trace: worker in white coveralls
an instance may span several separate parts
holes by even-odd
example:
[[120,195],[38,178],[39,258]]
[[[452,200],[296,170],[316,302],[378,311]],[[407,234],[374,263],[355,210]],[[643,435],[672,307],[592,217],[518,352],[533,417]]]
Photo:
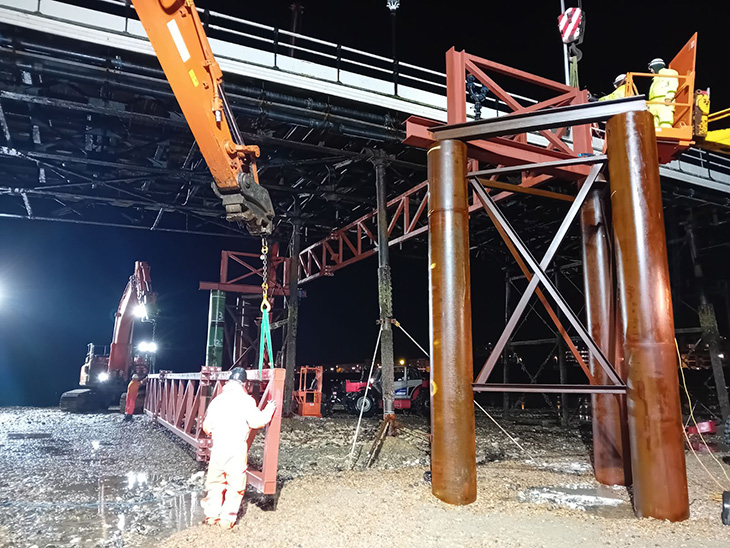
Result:
[[613,92],[599,99],[599,101],[606,101],[624,98],[626,97],[626,84],[627,74],[619,74],[615,79],[613,83],[614,87],[615,88]]
[[263,410],[259,410],[256,402],[247,392],[243,384],[246,379],[246,371],[239,367],[231,370],[230,376],[221,393],[211,401],[203,425],[204,432],[212,436],[212,445],[206,483],[207,494],[202,503],[206,518],[205,524],[216,525],[228,530],[234,526],[246,488],[247,455],[248,449],[247,441],[251,430],[264,427],[271,421],[276,410],[275,401],[270,401]]
[[655,58],[649,64],[649,70],[656,75],[653,79],[650,87],[647,107],[654,117],[655,127],[660,129],[673,127],[675,106],[674,103],[679,81],[677,71],[673,69],[667,68],[663,60],[659,58]]

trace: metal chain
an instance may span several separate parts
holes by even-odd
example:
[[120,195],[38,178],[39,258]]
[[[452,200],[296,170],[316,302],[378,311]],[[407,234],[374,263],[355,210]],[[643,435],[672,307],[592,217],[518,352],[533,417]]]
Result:
[[266,237],[262,237],[261,242],[261,259],[263,264],[262,269],[262,296],[261,311],[270,311],[271,305],[268,299],[268,253],[269,249]]

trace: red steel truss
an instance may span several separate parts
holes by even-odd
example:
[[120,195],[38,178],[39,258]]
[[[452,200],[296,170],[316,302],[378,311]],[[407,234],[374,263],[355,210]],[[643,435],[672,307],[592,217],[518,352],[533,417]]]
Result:
[[[375,210],[348,225],[333,232],[327,237],[301,251],[299,258],[301,272],[299,284],[324,276],[329,276],[339,269],[377,253],[377,211]],[[427,231],[428,227],[426,210],[427,206],[427,181],[424,181],[386,204],[390,221],[388,227],[389,245],[394,245]]]
[[[260,295],[264,273],[260,254],[234,251],[222,251],[219,282],[200,282],[199,289],[204,290],[216,290],[255,295]],[[289,294],[288,280],[289,258],[279,256],[279,244],[275,243],[270,246],[268,277],[270,295],[279,296]]]
[[[449,125],[467,122],[466,78],[471,75],[499,101],[511,110],[508,114],[521,114],[559,107],[582,104],[588,102],[588,92],[575,88],[451,48],[446,55],[447,89],[447,112]],[[592,153],[591,130],[589,124],[571,128],[572,144],[563,140],[568,128],[561,128],[555,131],[541,130],[537,132],[538,139],[528,143],[528,133],[468,142],[468,156],[482,162],[504,166],[539,163],[577,158],[581,153]],[[407,122],[405,143],[428,149],[435,141],[428,128],[440,124],[434,121],[412,116]],[[537,176],[527,171],[523,175],[522,186],[535,186],[554,175],[569,180],[578,180],[589,174],[586,166],[574,165],[557,167]],[[515,80],[537,88],[539,96],[553,95],[540,102],[526,105],[504,89],[496,79]]]
[[[465,83],[467,75],[472,75],[514,114],[531,112],[563,106],[587,103],[589,93],[566,85],[459,51],[453,48],[446,53],[448,117],[449,124],[465,122],[467,118],[467,107]],[[526,133],[511,136],[468,142],[468,156],[478,161],[505,166],[540,163],[578,158],[580,154],[592,152],[590,125],[572,127],[572,144],[563,140],[567,127],[555,131],[543,130],[537,133],[543,144],[529,143]],[[300,284],[325,276],[330,276],[340,269],[377,253],[377,214],[375,210],[301,251],[299,258],[301,271]],[[424,181],[387,203],[389,223],[389,245],[395,245],[427,232],[428,181]],[[524,171],[521,185],[511,191],[508,185],[492,179],[483,181],[484,185],[504,191],[493,196],[497,202],[515,192],[542,194],[559,199],[571,198],[533,188],[554,176],[570,180],[581,180],[589,173],[586,165],[567,165],[545,170],[539,175]],[[501,77],[512,78],[538,87],[543,95],[552,93],[554,96],[535,104],[523,105],[494,80]],[[405,143],[422,148],[429,148],[435,141],[429,129],[440,122],[417,117],[407,119]],[[482,209],[482,204],[471,196],[469,212]]]
[[[211,440],[202,430],[203,421],[210,401],[220,393],[229,373],[217,368],[204,366],[200,373],[187,373],[177,374],[167,371],[149,375],[144,406],[145,413],[152,417],[154,421],[166,428],[196,449],[197,460],[206,461],[210,456]],[[259,408],[263,408],[270,399],[277,403],[277,410],[271,422],[264,430],[264,448],[261,469],[256,469],[249,458],[248,481],[251,486],[266,495],[273,495],[276,491],[282,403],[284,386],[285,370],[280,368],[263,369],[260,377],[257,369],[247,370],[248,381],[259,382],[261,395],[258,402]],[[253,429],[248,441],[249,449],[258,431]]]

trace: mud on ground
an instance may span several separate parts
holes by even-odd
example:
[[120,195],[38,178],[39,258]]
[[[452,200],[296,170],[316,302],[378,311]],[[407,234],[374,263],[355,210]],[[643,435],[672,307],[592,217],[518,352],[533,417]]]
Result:
[[[338,414],[327,420],[294,418],[283,421],[279,474],[281,486],[274,512],[270,503],[258,506],[248,494],[239,526],[230,533],[197,525],[202,518],[199,503],[203,488],[203,471],[186,445],[141,416],[131,424],[123,424],[121,414],[69,415],[54,409],[0,408],[0,547],[125,547],[252,546],[260,542],[272,546],[435,546],[657,546],[730,547],[730,528],[720,525],[720,503],[713,499],[720,491],[689,452],[687,457],[692,518],[679,524],[634,519],[626,489],[600,486],[593,481],[585,428],[565,432],[542,417],[530,415],[530,424],[503,423],[524,450],[517,447],[484,414],[477,417],[478,501],[467,507],[451,507],[432,497],[423,477],[429,463],[427,421],[415,415],[401,415],[399,436],[387,439],[370,470],[364,467],[379,421],[364,419],[355,453],[359,457],[351,471],[350,453],[356,418]],[[718,479],[730,486],[719,465],[703,454],[699,457]],[[261,449],[254,447],[251,458],[254,462]]]

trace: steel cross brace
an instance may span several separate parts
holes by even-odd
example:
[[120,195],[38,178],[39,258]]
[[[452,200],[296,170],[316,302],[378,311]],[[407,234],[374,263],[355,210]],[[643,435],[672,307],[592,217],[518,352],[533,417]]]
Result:
[[553,239],[541,262],[537,262],[525,245],[479,182],[472,179],[472,186],[478,198],[484,207],[496,220],[533,271],[534,274],[520,300],[516,306],[503,332],[484,366],[477,377],[475,385],[484,384],[504,349],[531,297],[540,281],[552,297],[566,317],[613,383],[619,386],[625,386],[616,372],[557,290],[545,272],[587,196],[603,166],[602,162],[593,166]]

